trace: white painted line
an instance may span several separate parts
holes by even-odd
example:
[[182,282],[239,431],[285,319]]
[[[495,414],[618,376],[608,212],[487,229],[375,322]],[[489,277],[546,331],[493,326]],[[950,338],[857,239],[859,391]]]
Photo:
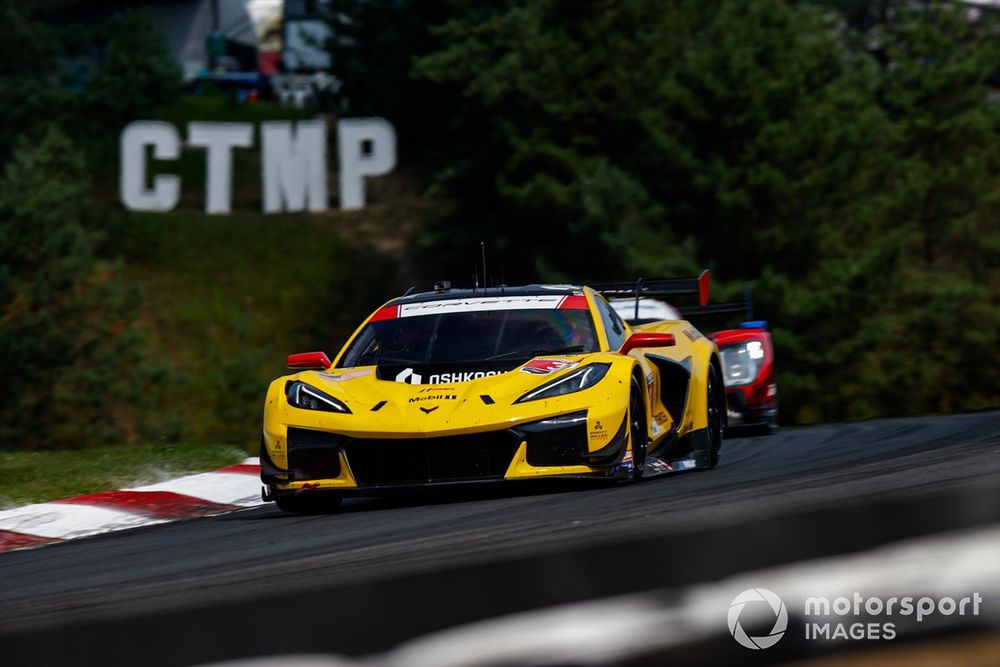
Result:
[[179,478],[160,483],[127,489],[133,491],[164,491],[182,494],[219,503],[250,507],[263,504],[261,497],[261,482],[256,476],[240,473],[208,472]]
[[165,520],[144,516],[131,512],[121,511],[104,507],[64,503],[41,503],[0,511],[0,530],[8,530],[20,533],[58,539],[70,539],[88,536],[103,532],[167,522]]

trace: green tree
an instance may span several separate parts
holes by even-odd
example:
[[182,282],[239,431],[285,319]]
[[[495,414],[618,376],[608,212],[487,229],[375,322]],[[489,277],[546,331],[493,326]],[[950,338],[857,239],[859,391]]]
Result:
[[56,124],[75,137],[85,137],[97,142],[116,136],[123,124],[153,112],[172,101],[180,91],[180,72],[169,56],[164,36],[147,15],[108,6],[109,12],[77,0],[41,0],[29,3],[0,0],[0,95],[0,125],[11,130],[0,137],[0,158],[7,158],[19,134],[41,132],[46,125]]
[[[853,196],[867,152],[879,130],[878,111],[865,93],[866,72],[853,69],[847,53],[820,14],[775,1],[748,3],[662,3],[644,0],[618,4],[535,0],[487,16],[473,12],[442,27],[449,47],[419,61],[417,73],[439,82],[460,84],[469,107],[462,116],[466,124],[456,143],[467,148],[443,173],[463,205],[455,218],[480,221],[465,235],[449,220],[439,237],[464,244],[484,235],[510,247],[510,239],[531,236],[534,250],[561,274],[600,278],[613,273],[659,271],[678,262],[663,257],[693,256],[697,263],[711,263],[730,277],[755,278],[763,264],[779,261],[800,275],[815,263],[820,223],[856,206]],[[611,210],[597,230],[593,207],[585,213],[584,203],[607,195],[609,173],[630,201],[629,211],[646,208],[623,224]],[[579,252],[556,254],[569,243],[566,227],[573,228],[572,245]]]
[[892,413],[919,413],[996,405],[1000,398],[1000,214],[1000,108],[989,99],[988,79],[996,75],[1000,49],[990,14],[980,23],[971,23],[967,8],[957,3],[937,2],[897,9],[871,32],[885,65],[880,72],[878,98],[892,123],[891,139],[895,160],[890,178],[882,182],[895,193],[886,226],[900,236],[896,276],[869,324],[887,332],[882,344],[868,349],[859,367],[865,369],[863,401]]
[[126,12],[99,23],[92,35],[105,45],[101,66],[86,83],[84,104],[91,115],[101,119],[101,123],[117,128],[121,124],[156,113],[174,101],[180,93],[180,71],[169,55],[164,36],[148,15],[135,12]]
[[776,327],[783,410],[793,420],[839,419],[975,407],[999,402],[997,339],[997,107],[987,103],[986,81],[999,61],[992,30],[969,23],[966,10],[951,3],[900,4],[868,14],[852,2],[847,23],[825,6],[765,0],[749,3],[529,0],[485,6],[466,5],[437,31],[444,47],[418,60],[414,73],[461,95],[454,99],[453,151],[440,171],[440,185],[458,202],[453,216],[431,226],[426,242],[433,252],[460,259],[453,269],[469,272],[479,239],[489,239],[514,279],[647,277],[709,265],[723,281],[757,281],[758,311]]
[[138,294],[120,282],[115,264],[94,257],[93,238],[84,225],[89,208],[86,166],[81,154],[61,131],[49,129],[37,143],[22,141],[0,178],[0,366],[5,370],[0,379],[0,439],[5,446],[26,447],[82,446],[91,444],[124,442],[135,438],[144,426],[139,411],[154,394],[157,375],[142,358],[139,333],[134,324]]

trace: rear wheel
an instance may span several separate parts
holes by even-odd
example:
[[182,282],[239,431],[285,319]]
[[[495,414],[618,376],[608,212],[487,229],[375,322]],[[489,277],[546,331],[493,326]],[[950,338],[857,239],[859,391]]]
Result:
[[714,366],[709,366],[708,373],[706,395],[707,423],[706,428],[693,432],[689,435],[692,451],[692,456],[699,467],[708,468],[713,468],[717,465],[723,437],[723,407],[715,370]]
[[323,492],[313,492],[297,495],[282,496],[275,499],[277,507],[285,512],[295,514],[324,514],[333,512],[340,506],[342,499],[339,495]]
[[632,463],[631,478],[634,482],[641,478],[646,463],[648,442],[648,435],[646,423],[645,409],[642,396],[642,390],[637,380],[633,377],[631,384],[629,414],[630,447],[632,452]]

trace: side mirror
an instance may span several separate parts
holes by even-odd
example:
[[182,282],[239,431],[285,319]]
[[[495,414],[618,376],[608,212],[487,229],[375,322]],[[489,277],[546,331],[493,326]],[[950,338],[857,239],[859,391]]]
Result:
[[316,352],[311,352],[292,354],[287,357],[287,368],[295,370],[325,370],[331,367],[332,363],[325,352],[318,351]]
[[634,349],[652,347],[667,347],[674,346],[676,342],[674,335],[665,333],[634,333],[625,341],[620,350],[620,354],[627,354]]

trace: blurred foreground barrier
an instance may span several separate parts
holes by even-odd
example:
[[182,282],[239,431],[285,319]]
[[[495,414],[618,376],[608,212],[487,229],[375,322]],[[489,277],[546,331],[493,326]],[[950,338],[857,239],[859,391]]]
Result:
[[[634,534],[600,543],[564,544],[547,551],[345,584],[299,581],[285,589],[240,587],[225,599],[140,611],[114,604],[114,591],[94,591],[108,597],[107,610],[84,619],[56,617],[26,624],[11,620],[0,631],[0,651],[4,665],[80,664],[80,660],[104,665],[187,666],[255,656],[293,655],[325,665],[350,665],[352,659],[332,655],[368,656],[361,664],[436,667],[529,665],[636,664],[764,664],[825,654],[831,650],[893,647],[934,633],[996,627],[1000,573],[1000,485],[995,475],[956,483],[946,483],[835,505],[825,502],[759,514],[711,528],[692,526],[668,533]],[[854,614],[855,593],[864,605],[896,596],[895,614]],[[963,615],[953,611],[945,598],[968,598]],[[927,613],[899,613],[903,596]],[[890,543],[945,531],[951,532],[908,545]],[[274,576],[284,574],[284,563],[275,562]],[[869,636],[868,623],[878,624],[877,637]],[[865,627],[863,639],[856,639],[858,623]],[[933,598],[933,612],[919,599]],[[870,553],[816,560],[873,549]],[[293,664],[286,657],[271,664]],[[972,613],[976,593],[982,599]]]
[[[1000,635],[984,640],[954,634],[960,631],[996,631],[1000,626],[1000,526],[918,539],[853,555],[817,560],[743,573],[714,583],[563,606],[514,615],[439,632],[406,642],[392,651],[362,659],[317,655],[281,655],[212,664],[208,667],[491,667],[617,665],[646,665],[763,664],[878,648],[884,663],[892,664],[895,651],[907,657],[915,641],[930,639],[948,645],[947,664],[962,664],[962,646],[967,646],[978,664],[996,664],[1000,656]],[[734,636],[730,619],[734,600],[743,592],[761,589],[774,593],[790,619],[773,645],[756,650],[742,646]],[[748,628],[761,621],[761,628],[773,627],[775,618],[769,606],[743,608],[739,621]],[[848,637],[835,640],[814,637],[814,626],[851,625]],[[857,629],[892,626],[892,637],[861,636]],[[912,607],[895,605],[891,611],[873,601],[913,601]],[[817,598],[834,601],[823,614],[814,607]],[[980,600],[959,613],[958,602]],[[984,662],[983,644],[995,660]],[[933,650],[935,643],[920,643],[920,648]]]

